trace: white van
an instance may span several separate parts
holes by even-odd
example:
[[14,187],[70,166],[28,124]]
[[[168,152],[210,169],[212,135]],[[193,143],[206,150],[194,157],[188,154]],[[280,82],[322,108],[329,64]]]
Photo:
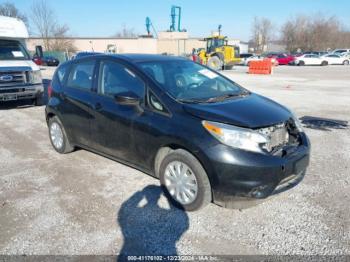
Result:
[[43,93],[44,91],[40,69],[32,60],[26,48],[25,38],[28,38],[28,32],[24,23],[20,19],[0,16],[0,103],[4,101],[30,99],[37,105],[43,105]]

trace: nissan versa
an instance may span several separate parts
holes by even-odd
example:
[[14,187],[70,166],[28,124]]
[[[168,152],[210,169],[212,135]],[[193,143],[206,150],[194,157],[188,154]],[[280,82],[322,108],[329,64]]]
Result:
[[96,55],[73,60],[59,66],[48,89],[49,100],[46,110],[46,117],[49,129],[49,136],[54,149],[60,153],[72,152],[76,148],[83,148],[132,166],[160,179],[164,192],[174,204],[187,210],[197,210],[212,202],[225,207],[240,208],[251,206],[271,196],[286,190],[299,183],[303,178],[309,162],[310,144],[298,120],[289,110],[265,97],[250,92],[219,73],[183,58],[157,55],[135,55]]

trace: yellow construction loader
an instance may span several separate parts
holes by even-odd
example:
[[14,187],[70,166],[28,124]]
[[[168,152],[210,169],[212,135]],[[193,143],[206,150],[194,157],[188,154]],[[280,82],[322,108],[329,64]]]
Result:
[[204,39],[206,42],[206,48],[198,50],[198,56],[200,59],[202,64],[204,64],[211,68],[215,70],[226,69],[231,69],[234,64],[238,64],[240,61],[240,51],[238,46],[228,45],[228,40],[226,36],[217,35],[219,36],[212,36]]

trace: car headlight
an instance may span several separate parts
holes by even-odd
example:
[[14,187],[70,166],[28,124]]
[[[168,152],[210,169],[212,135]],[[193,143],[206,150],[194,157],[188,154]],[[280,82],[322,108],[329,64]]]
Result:
[[29,75],[29,82],[32,84],[37,84],[42,83],[41,71],[39,70],[35,70],[37,71],[31,71]]
[[203,127],[212,135],[222,143],[229,146],[249,151],[257,152],[262,153],[264,152],[263,148],[267,148],[269,143],[269,138],[266,136],[253,130],[220,123],[207,121],[202,121]]

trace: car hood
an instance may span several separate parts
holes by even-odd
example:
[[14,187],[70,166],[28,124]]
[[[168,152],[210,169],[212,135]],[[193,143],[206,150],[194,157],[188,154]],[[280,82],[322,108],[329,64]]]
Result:
[[29,60],[0,60],[0,70],[6,68],[16,68],[28,67],[32,69],[33,71],[40,70],[40,69],[33,61]]
[[192,115],[200,118],[206,120],[230,124],[242,127],[251,128],[256,128],[269,126],[286,121],[287,120],[292,117],[292,113],[288,109],[269,99],[253,93],[252,94],[242,98],[233,99],[218,103],[194,104],[184,104],[184,110]]

